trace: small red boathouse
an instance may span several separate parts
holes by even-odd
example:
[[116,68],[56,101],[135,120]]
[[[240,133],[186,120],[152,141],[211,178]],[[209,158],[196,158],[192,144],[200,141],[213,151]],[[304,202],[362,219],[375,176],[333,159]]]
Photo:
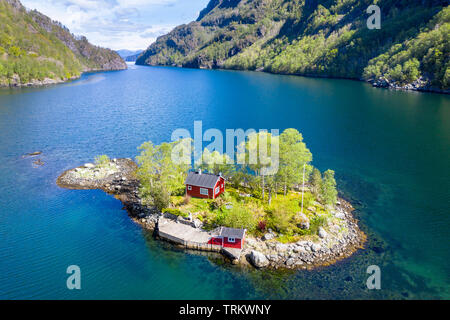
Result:
[[239,229],[223,227],[220,227],[218,233],[212,237],[208,243],[210,244],[219,245],[225,248],[231,248],[242,249],[244,244],[245,237],[246,231],[245,229]]

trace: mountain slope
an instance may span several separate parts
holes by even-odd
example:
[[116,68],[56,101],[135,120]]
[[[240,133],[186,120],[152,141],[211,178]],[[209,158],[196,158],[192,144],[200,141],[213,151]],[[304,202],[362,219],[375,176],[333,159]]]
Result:
[[79,77],[83,71],[118,70],[126,69],[126,64],[114,51],[98,47],[91,44],[83,37],[77,38],[66,28],[59,23],[36,11],[27,11],[18,0],[0,0],[0,86],[8,86],[35,85],[61,82]]
[[[152,44],[137,60],[138,65],[174,65],[197,68],[219,68],[266,71],[276,73],[349,78],[369,81],[375,85],[419,89],[448,91],[450,82],[450,11],[447,0],[239,0],[211,0],[196,21],[178,27]],[[382,26],[380,30],[369,30],[365,24],[369,16],[365,10],[374,2],[381,8]]]
[[135,62],[138,57],[143,51],[144,50],[137,50],[133,51],[124,49],[123,50],[119,50],[115,51],[121,56],[121,58],[128,62]]

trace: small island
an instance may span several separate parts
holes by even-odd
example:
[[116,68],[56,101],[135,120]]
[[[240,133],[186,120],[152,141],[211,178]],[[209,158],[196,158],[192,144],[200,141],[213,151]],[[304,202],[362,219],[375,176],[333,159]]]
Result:
[[[251,265],[257,268],[267,268],[310,269],[331,264],[350,256],[364,245],[366,238],[352,214],[353,208],[350,203],[338,196],[333,170],[322,173],[311,165],[312,156],[301,135],[296,129],[288,129],[276,137],[268,138],[278,139],[280,154],[278,171],[271,175],[263,175],[263,165],[259,162],[253,165],[230,165],[226,154],[204,150],[201,161],[194,165],[194,170],[187,164],[174,164],[171,160],[172,151],[180,142],[164,143],[157,146],[148,141],[139,148],[141,152],[136,162],[131,159],[111,159],[107,156],[98,156],[95,161],[65,172],[57,179],[58,186],[69,189],[100,189],[114,196],[122,202],[130,217],[144,228],[155,233],[158,238],[188,249],[223,253],[233,264]],[[242,154],[252,149],[266,133],[254,133],[236,149]]]

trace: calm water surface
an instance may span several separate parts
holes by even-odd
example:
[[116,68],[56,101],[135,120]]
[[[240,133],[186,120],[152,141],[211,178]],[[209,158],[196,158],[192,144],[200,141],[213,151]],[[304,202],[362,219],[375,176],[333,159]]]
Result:
[[[132,66],[128,71],[90,74],[73,83],[38,89],[0,90],[0,299],[83,299],[88,298],[123,299],[268,299],[314,299],[382,298],[409,299],[450,298],[450,246],[450,96],[434,94],[397,92],[372,88],[364,83],[341,80],[315,79],[242,72],[187,70],[182,69]],[[186,128],[192,131],[194,120],[202,120],[204,129],[249,128],[298,128],[314,156],[314,164],[322,170],[335,169],[341,192],[355,204],[362,228],[370,235],[367,248],[336,265],[315,271],[279,272],[244,270],[224,264],[214,255],[187,254],[155,240],[127,218],[120,202],[100,191],[73,191],[60,189],[55,184],[56,177],[63,171],[90,161],[97,154],[107,154],[113,157],[136,157],[138,145],[149,140],[158,143],[170,140],[173,129]],[[365,288],[366,268],[374,263],[382,269],[382,290],[370,291]],[[66,267],[73,264],[81,266],[82,290],[75,292],[66,289]],[[34,169],[31,158],[23,159],[22,154],[42,149],[45,166]]]

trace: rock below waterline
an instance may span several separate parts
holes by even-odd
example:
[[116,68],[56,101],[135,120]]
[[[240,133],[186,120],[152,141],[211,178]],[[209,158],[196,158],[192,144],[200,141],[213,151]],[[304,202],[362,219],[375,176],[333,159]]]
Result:
[[38,156],[42,154],[42,151],[35,151],[37,152],[33,152],[25,154],[23,157],[33,157]]
[[39,159],[35,161],[34,160],[33,164],[39,166],[43,166],[44,164],[44,162],[40,159]]

